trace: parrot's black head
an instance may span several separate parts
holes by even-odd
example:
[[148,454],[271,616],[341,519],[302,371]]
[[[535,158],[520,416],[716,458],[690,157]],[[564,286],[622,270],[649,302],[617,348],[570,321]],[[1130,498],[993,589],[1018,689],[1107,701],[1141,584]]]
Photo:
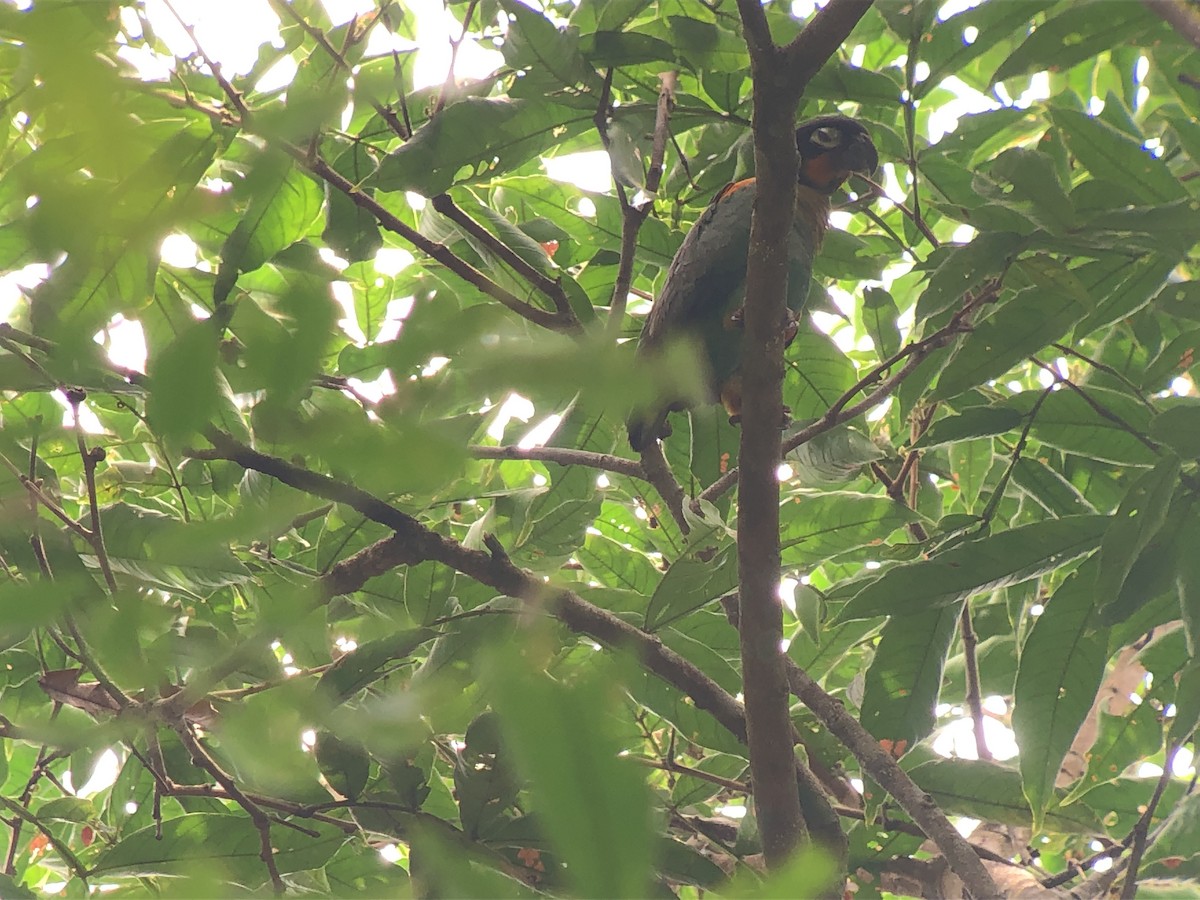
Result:
[[827,195],[835,192],[852,173],[873,174],[879,165],[878,153],[867,131],[860,123],[842,115],[826,115],[804,122],[795,133],[800,159],[798,179],[799,183]]

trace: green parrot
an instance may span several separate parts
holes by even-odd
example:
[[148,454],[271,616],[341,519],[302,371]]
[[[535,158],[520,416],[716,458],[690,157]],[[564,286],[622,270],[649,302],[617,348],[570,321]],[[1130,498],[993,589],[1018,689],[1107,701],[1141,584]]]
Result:
[[[751,177],[725,186],[689,231],[673,260],[665,282],[641,332],[637,352],[639,357],[651,357],[670,341],[689,340],[696,343],[707,370],[706,392],[710,402],[721,402],[735,423],[741,416],[740,368],[744,340],[742,319],[755,179]],[[787,305],[790,311],[786,342],[794,339],[809,289],[812,262],[827,228],[831,196],[853,172],[872,174],[878,166],[878,153],[863,125],[841,115],[827,115],[804,122],[796,131],[799,164],[795,217],[788,243],[789,267]],[[627,421],[630,446],[637,452],[671,433],[668,413],[688,408],[685,400],[665,400],[657,406],[635,412]]]

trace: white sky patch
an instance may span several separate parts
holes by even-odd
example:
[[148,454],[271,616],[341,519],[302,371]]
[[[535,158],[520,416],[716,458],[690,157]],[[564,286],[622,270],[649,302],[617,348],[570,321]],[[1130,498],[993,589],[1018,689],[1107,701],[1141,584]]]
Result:
[[[279,19],[266,0],[173,0],[172,5],[182,18],[193,27],[198,41],[208,55],[219,61],[225,75],[242,75],[248,72],[257,60],[259,47],[264,43],[282,46],[279,30]],[[155,33],[177,57],[185,58],[195,54],[195,47],[185,31],[163,0],[145,0],[145,13]]]
[[[75,790],[73,784],[73,777],[76,773],[69,771],[64,774],[64,786],[74,790],[75,796],[87,798],[111,786],[115,781],[121,766],[120,759],[112,749],[107,749],[101,754],[96,763],[86,782]],[[88,773],[78,773],[83,775]]]
[[262,93],[268,93],[280,90],[286,90],[293,80],[298,70],[298,64],[292,56],[288,55],[283,57],[266,71],[253,86],[255,90]]
[[384,320],[380,325],[376,337],[376,343],[381,343],[393,340],[400,332],[402,324],[411,312],[415,301],[415,297],[409,296],[389,301]]
[[194,241],[187,235],[178,233],[166,236],[160,245],[160,258],[162,262],[177,268],[194,268],[199,261],[198,248]]
[[800,583],[797,579],[789,577],[784,577],[781,580],[778,590],[778,595],[784,606],[790,611],[793,616],[796,614],[795,590]]
[[[415,89],[438,86],[445,82],[451,59],[451,39],[458,39],[463,28],[460,18],[443,7],[441,0],[406,0],[405,9],[413,14],[417,24],[415,45],[419,47],[413,67],[413,82]],[[498,50],[489,49],[469,37],[460,45],[454,69],[456,80],[461,83],[465,79],[479,79],[503,65],[503,57]],[[380,34],[379,42],[386,42],[389,38],[385,29],[379,28],[371,35]],[[367,51],[373,53],[377,49],[374,40],[368,42]]]
[[7,320],[15,308],[22,300],[24,296],[23,289],[28,290],[33,288],[49,277],[50,269],[48,265],[39,263],[29,265],[3,275],[0,279],[0,319]]
[[392,843],[383,846],[379,850],[379,855],[387,862],[394,865],[404,858],[404,854],[396,844]]
[[397,275],[415,261],[414,255],[406,249],[384,247],[377,251],[374,260],[375,271],[384,276],[393,277]]
[[[973,722],[968,716],[954,720],[940,729],[933,741],[933,750],[941,756],[965,759],[978,759]],[[997,759],[1002,761],[1016,757],[1018,750],[1013,731],[1002,723],[985,715],[983,722],[984,735],[988,748]]]
[[574,153],[553,157],[542,157],[541,162],[548,177],[553,180],[572,184],[583,190],[601,193],[605,193],[613,190],[609,157],[606,151],[599,150]]
[[331,22],[337,25],[347,22],[356,16],[361,16],[373,12],[377,7],[375,0],[322,0],[322,4],[325,8]]
[[[928,123],[928,136],[931,142],[936,143],[945,135],[952,132],[957,128],[959,119],[964,116],[999,109],[1001,105],[990,97],[971,87],[955,76],[949,76],[940,81],[941,86],[956,96],[930,112]],[[1046,83],[1048,89],[1048,79]]]
[[493,422],[489,427],[487,431],[488,436],[497,441],[502,440],[504,433],[513,418],[523,423],[527,423],[534,414],[535,410],[534,404],[528,399],[517,393],[510,393],[502,403]]
[[[107,328],[108,357],[114,364],[135,370],[144,374],[146,369],[147,353],[144,331],[140,322],[126,319],[118,313]],[[102,332],[97,335],[97,343],[102,343],[106,332]]]
[[518,447],[525,449],[542,446],[547,442],[559,426],[563,417],[556,414],[548,417],[539,423],[518,442]]
[[441,356],[433,356],[421,372],[421,377],[430,377],[436,374],[450,362],[449,358]]

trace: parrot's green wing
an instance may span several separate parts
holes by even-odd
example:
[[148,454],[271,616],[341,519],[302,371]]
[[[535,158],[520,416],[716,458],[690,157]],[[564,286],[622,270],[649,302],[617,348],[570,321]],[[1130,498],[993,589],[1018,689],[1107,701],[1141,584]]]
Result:
[[[715,401],[725,383],[739,370],[743,349],[743,329],[733,316],[743,305],[751,218],[755,194],[753,177],[727,186],[717,196],[691,229],[676,254],[664,284],[643,329],[638,348],[639,355],[651,355],[673,340],[694,342],[708,374],[703,392]],[[798,316],[807,297],[816,237],[816,225],[808,220],[801,205],[789,243],[788,307]],[[685,408],[681,400],[664,397],[662,403],[633,415],[628,423],[631,447],[639,451],[651,441],[667,433],[665,422],[670,410]]]

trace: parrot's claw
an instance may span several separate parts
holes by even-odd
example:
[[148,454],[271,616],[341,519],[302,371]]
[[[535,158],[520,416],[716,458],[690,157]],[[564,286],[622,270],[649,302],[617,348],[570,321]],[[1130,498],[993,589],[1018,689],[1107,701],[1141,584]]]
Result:
[[[780,426],[781,430],[785,429],[792,424],[791,412],[790,407],[783,405],[781,408],[781,417]],[[730,415],[728,420],[731,425],[740,426],[741,422],[741,414]]]

